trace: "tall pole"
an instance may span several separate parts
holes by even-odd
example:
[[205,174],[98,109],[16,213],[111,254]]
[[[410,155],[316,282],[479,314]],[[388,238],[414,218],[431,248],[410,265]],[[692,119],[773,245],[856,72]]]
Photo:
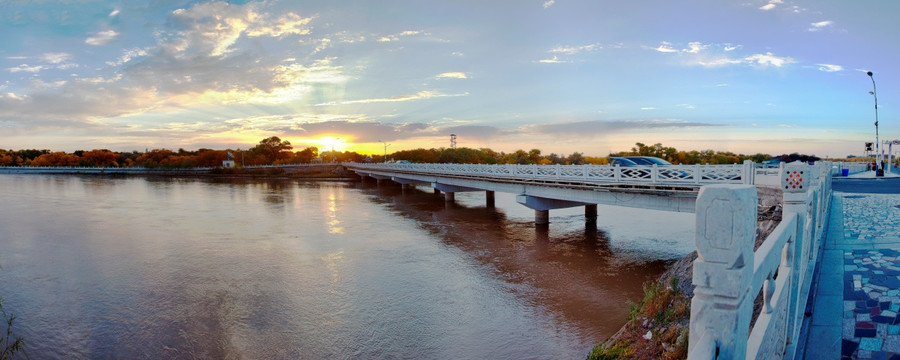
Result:
[[882,154],[880,150],[880,145],[878,129],[878,119],[877,96],[876,85],[874,79],[872,71],[868,71],[867,74],[872,81],[873,87],[873,91],[869,92],[874,96],[875,118],[876,140],[876,177],[880,168],[883,172],[881,161],[882,163]]
[[380,143],[381,141],[384,145],[384,153],[383,157],[384,163],[387,163],[387,159],[386,155],[387,147],[391,145],[392,144],[387,144],[386,142],[379,140]]

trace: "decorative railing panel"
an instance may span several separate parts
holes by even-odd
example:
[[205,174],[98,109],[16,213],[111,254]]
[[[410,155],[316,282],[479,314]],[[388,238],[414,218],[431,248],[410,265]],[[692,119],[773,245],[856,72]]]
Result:
[[616,167],[607,165],[521,165],[511,164],[495,165],[473,164],[424,164],[380,163],[376,164],[346,163],[344,165],[353,169],[368,170],[393,171],[421,174],[503,178],[515,180],[544,180],[577,181],[607,183],[685,184],[743,183],[745,167],[741,165],[689,165]]
[[[807,278],[809,267],[813,265],[826,227],[825,220],[830,202],[832,166],[828,162],[817,165],[794,163],[779,168],[780,186],[784,191],[783,220],[757,250],[753,252],[756,224],[756,188],[748,185],[709,185],[702,188],[698,196],[696,238],[698,257],[694,264],[695,295],[692,301],[689,347],[689,359],[713,359],[717,353],[721,359],[774,359],[793,358],[803,317],[811,279]],[[753,301],[761,291],[763,296],[762,308],[754,326],[750,329]]]

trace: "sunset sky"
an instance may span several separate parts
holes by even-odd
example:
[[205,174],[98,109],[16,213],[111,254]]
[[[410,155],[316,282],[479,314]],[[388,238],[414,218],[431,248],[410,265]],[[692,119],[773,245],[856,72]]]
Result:
[[595,156],[631,148],[635,142],[658,143],[684,150],[713,150],[776,154],[796,152],[836,157],[863,153],[863,143],[875,138],[872,82],[865,72],[873,70],[878,92],[881,140],[900,138],[898,107],[900,68],[900,1],[689,0],[607,1],[542,0],[488,1],[263,1],[237,2],[173,1],[0,1],[0,149],[36,148],[68,151],[102,148],[125,151],[159,148],[249,148],[270,135],[289,140],[298,148],[309,146],[378,153],[418,147],[450,147],[450,133],[458,135],[458,146],[509,151],[535,148],[564,155],[576,151]]

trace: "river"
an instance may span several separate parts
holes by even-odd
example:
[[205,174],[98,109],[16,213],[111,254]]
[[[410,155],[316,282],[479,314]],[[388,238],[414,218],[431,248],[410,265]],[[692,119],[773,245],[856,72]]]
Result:
[[34,359],[108,358],[323,359],[583,359],[598,341],[617,331],[628,314],[627,302],[641,299],[641,284],[660,275],[668,264],[693,250],[693,215],[600,206],[597,227],[585,226],[582,208],[553,210],[548,228],[535,228],[532,211],[516,203],[513,195],[496,193],[496,208],[486,208],[483,193],[458,193],[454,204],[447,204],[428,187],[404,192],[397,186],[356,183],[270,180],[28,175],[0,175],[0,294],[6,311],[17,316],[13,330],[25,339],[28,355]]

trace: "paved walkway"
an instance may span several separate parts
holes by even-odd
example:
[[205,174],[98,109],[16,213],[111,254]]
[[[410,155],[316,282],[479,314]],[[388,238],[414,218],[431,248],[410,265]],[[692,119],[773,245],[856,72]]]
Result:
[[867,191],[865,187],[880,189],[866,193],[834,191],[824,252],[820,265],[820,273],[805,352],[805,359],[900,359],[900,259],[900,179],[873,180],[866,186],[860,187],[860,191]]

